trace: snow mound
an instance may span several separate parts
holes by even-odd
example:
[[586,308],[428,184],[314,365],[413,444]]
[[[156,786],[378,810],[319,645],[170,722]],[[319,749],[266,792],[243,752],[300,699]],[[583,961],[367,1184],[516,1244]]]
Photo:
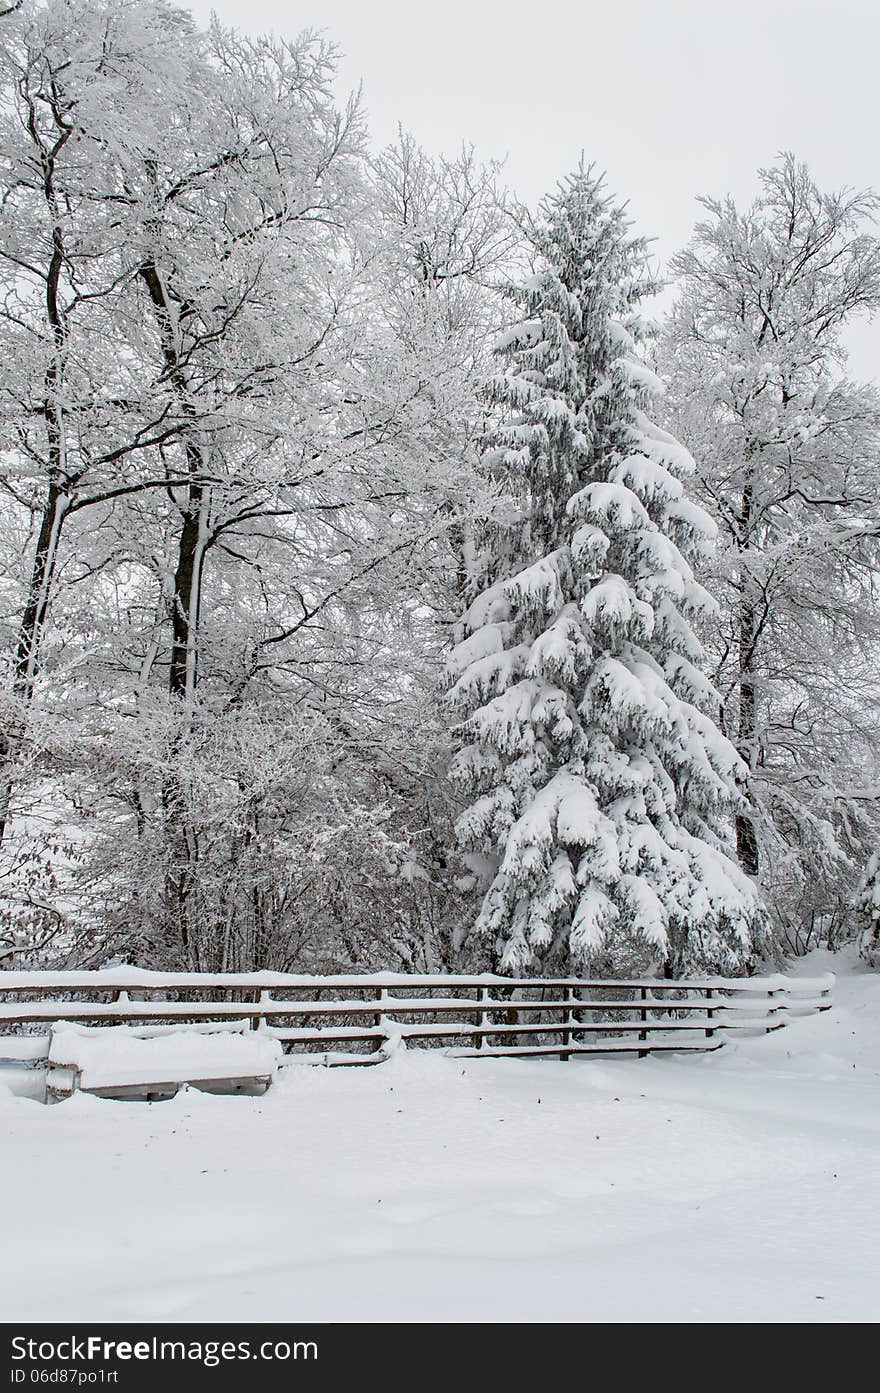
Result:
[[49,1054],[49,1067],[77,1068],[82,1088],[94,1088],[143,1083],[167,1083],[216,1078],[273,1076],[281,1063],[282,1049],[279,1041],[263,1033],[206,1033],[182,1030],[145,1038],[125,1026],[90,1028],[60,1021],[53,1030]]

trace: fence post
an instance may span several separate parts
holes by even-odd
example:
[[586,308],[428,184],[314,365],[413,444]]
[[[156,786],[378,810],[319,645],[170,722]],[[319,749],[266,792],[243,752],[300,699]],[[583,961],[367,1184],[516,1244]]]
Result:
[[[705,989],[705,998],[707,1002],[711,1002],[714,996],[714,990],[711,986]],[[715,1028],[714,1024],[705,1028],[705,1038],[713,1038],[715,1032]],[[707,1019],[714,1022],[714,1009],[711,1005],[707,1005],[706,1010]]]
[[[787,1001],[787,988],[772,987],[767,992],[767,1005],[765,1033],[769,1033],[780,1027],[774,1022],[778,1012],[776,999],[782,994],[783,998],[783,1012]],[[784,1020],[779,1024],[785,1024]]]
[[[564,1009],[562,1013],[565,1024],[569,1027],[574,1021],[574,1014],[573,1007],[575,999],[574,988],[570,987],[563,989],[563,997]],[[562,1033],[562,1047],[571,1046],[571,1032],[569,1028]],[[570,1062],[570,1053],[563,1050],[559,1054],[560,1062]]]
[[476,1049],[481,1050],[484,1046],[486,1037],[483,1028],[485,1027],[487,1014],[487,1008],[485,1004],[489,999],[489,993],[487,987],[483,986],[479,988],[479,994],[478,999],[480,1006],[475,1015],[475,1024],[480,1028],[480,1032],[477,1036],[475,1046]]
[[[643,1005],[639,1012],[641,1024],[646,1025],[647,1021],[647,1007]],[[647,1002],[647,987],[643,986],[640,989],[640,998],[643,1003]],[[647,1039],[647,1031],[643,1029],[639,1031],[638,1037],[640,1042],[646,1043]],[[646,1057],[648,1053],[647,1049],[639,1049],[637,1053],[637,1058],[642,1058]]]
[[[377,1002],[384,1003],[386,999],[386,992],[384,987],[374,988],[374,997]],[[381,1011],[374,1013],[372,1018],[374,1027],[381,1028],[382,1024],[383,1013]],[[372,1052],[380,1052],[383,1047],[383,1038],[377,1037],[374,1042]]]
[[[254,992],[254,1001],[262,1007],[271,1003],[272,999],[270,989],[261,989]],[[250,1029],[265,1030],[268,1028],[268,1018],[262,1010],[259,1015],[251,1018],[250,1023]]]

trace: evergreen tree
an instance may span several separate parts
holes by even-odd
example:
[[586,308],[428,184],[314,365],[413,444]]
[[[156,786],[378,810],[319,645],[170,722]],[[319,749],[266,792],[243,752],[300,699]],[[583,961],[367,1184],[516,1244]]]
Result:
[[753,885],[727,854],[725,839],[742,764],[705,710],[716,697],[700,668],[702,652],[691,622],[713,605],[687,560],[708,543],[715,525],[685,494],[683,480],[695,468],[688,452],[645,415],[661,386],[640,354],[647,333],[638,302],[654,290],[643,240],[631,238],[625,213],[605,195],[602,178],[582,166],[542,206],[532,236],[538,273],[509,293],[520,317],[496,344],[504,368],[485,389],[494,421],[481,460],[500,491],[497,516],[474,558],[471,601],[461,621],[450,663],[451,702],[461,721],[453,778],[470,800],[457,832],[486,888],[476,927],[506,971],[644,968],[653,959],[675,973],[691,970],[741,971],[750,964],[762,915]]

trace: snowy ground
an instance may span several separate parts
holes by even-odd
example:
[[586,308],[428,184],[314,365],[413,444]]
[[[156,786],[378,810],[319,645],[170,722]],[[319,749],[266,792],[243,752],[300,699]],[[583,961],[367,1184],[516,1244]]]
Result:
[[50,1108],[32,1099],[39,1076],[15,1067],[0,1071],[0,1317],[4,1319],[310,1320],[873,1321],[880,1287],[880,979],[839,956],[820,953],[803,962],[803,973],[838,972],[835,1010],[712,1055],[625,1061],[458,1061],[416,1051],[371,1069],[289,1067],[265,1098],[214,1098],[192,1092],[155,1105],[78,1097]]

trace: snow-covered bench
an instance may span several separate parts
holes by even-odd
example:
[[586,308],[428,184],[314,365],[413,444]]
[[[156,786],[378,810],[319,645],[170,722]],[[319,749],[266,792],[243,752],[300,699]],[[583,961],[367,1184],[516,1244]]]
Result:
[[183,1083],[210,1092],[264,1092],[273,1080],[283,1057],[281,1042],[267,1034],[239,1029],[139,1028],[126,1026],[86,1027],[62,1021],[55,1024],[50,1036],[45,1089],[46,1103],[66,1098],[79,1089],[102,1097],[158,1099],[172,1097]]

